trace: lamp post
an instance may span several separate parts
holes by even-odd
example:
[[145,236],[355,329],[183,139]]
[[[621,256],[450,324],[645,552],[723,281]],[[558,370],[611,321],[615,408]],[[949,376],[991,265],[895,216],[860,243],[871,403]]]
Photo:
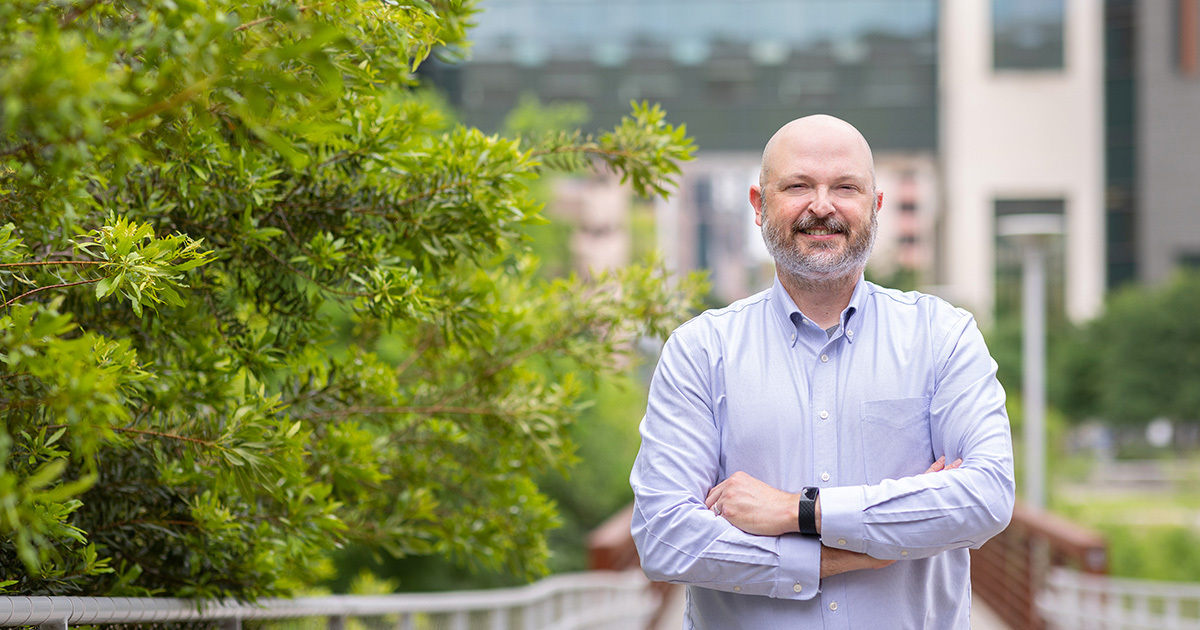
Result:
[[1046,370],[1046,278],[1045,263],[1047,246],[1051,237],[1063,234],[1063,217],[1059,214],[1015,214],[999,217],[997,221],[998,236],[1014,238],[1022,249],[1023,400],[1026,488],[1026,500],[1032,506],[1042,510],[1045,506],[1045,490],[1046,432],[1045,428]]

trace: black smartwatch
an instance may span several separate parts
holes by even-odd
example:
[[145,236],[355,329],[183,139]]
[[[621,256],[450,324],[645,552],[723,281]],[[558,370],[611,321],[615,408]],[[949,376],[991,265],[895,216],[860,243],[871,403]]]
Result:
[[799,501],[798,524],[800,533],[806,535],[817,535],[818,533],[816,526],[816,504],[819,494],[819,488],[815,487],[804,487],[801,492],[801,498]]

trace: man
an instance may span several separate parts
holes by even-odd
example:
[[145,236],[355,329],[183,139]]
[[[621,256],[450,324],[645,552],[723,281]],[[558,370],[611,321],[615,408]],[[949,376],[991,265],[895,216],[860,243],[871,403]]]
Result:
[[632,528],[645,573],[653,579],[688,584],[686,628],[794,628],[945,629],[970,627],[969,547],[976,547],[1006,527],[1012,515],[1014,488],[1010,431],[994,363],[971,315],[931,296],[880,288],[861,277],[873,243],[884,194],[876,190],[871,147],[853,126],[823,114],[795,120],[778,131],[765,147],[759,184],[750,188],[750,200],[777,270],[773,288],[698,317],[677,329],[666,343],[651,386],[648,408],[641,427],[642,445],[630,478],[637,499]]

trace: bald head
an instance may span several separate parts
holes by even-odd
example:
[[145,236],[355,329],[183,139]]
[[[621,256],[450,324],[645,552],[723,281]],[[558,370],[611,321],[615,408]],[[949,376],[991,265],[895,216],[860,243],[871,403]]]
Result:
[[800,118],[787,123],[774,134],[764,148],[760,170],[759,187],[765,190],[772,176],[779,166],[782,156],[798,150],[810,150],[815,147],[822,150],[848,154],[855,161],[860,160],[869,169],[872,188],[876,186],[873,156],[869,144],[860,132],[848,122],[826,114],[817,114]]

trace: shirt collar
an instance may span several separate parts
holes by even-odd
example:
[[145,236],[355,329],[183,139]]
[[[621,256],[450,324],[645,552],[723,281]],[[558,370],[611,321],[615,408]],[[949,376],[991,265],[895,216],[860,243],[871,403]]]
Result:
[[[776,273],[771,291],[771,301],[780,322],[784,329],[785,334],[789,336],[793,344],[804,317],[784,287]],[[856,322],[865,305],[868,291],[865,280],[861,274],[854,289],[848,306],[843,310],[840,320],[842,332],[850,343],[854,341]]]

